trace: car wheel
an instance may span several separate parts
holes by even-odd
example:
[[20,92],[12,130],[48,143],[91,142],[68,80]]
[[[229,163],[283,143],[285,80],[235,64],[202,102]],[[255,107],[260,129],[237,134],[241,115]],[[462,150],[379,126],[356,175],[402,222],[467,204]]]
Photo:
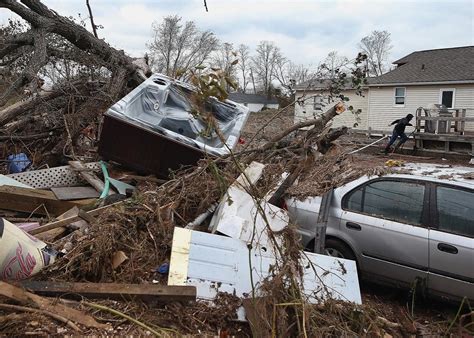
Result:
[[334,257],[348,259],[352,260],[356,260],[356,258],[353,252],[347,245],[342,242],[338,240],[332,239],[327,239],[325,245],[324,255],[325,254]]

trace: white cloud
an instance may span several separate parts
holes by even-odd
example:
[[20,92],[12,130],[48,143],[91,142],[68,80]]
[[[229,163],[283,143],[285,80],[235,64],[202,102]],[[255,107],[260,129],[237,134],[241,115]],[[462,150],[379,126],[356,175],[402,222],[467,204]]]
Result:
[[[357,52],[357,42],[373,30],[387,30],[392,33],[392,42],[394,46],[391,57],[392,61],[416,50],[457,46],[473,44],[473,29],[474,12],[472,0],[297,0],[207,0],[209,12],[205,12],[202,0],[163,0],[159,1],[149,0],[93,0],[91,3],[96,23],[105,26],[98,34],[114,46],[134,55],[140,55],[146,51],[146,44],[151,38],[151,25],[154,20],[161,20],[164,16],[178,14],[185,20],[194,20],[201,29],[211,29],[222,40],[237,45],[241,43],[254,47],[262,40],[273,40],[288,58],[297,63],[316,64],[330,51],[336,50],[342,55],[353,57]],[[45,0],[46,4],[61,14],[76,16],[80,12],[83,18],[87,18],[87,9],[83,0]],[[0,23],[11,15],[8,10],[0,9]]]

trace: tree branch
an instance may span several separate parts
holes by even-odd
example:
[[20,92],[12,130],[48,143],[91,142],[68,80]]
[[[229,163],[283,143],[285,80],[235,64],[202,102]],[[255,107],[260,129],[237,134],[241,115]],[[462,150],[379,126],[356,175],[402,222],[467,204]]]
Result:
[[42,29],[37,29],[35,34],[34,41],[35,50],[28,63],[22,73],[6,91],[0,98],[0,107],[4,106],[14,92],[21,87],[26,84],[32,81],[36,76],[39,71],[43,66],[47,64],[46,38],[45,36],[46,32]]
[[59,91],[55,91],[51,92],[43,92],[39,93],[36,97],[33,97],[25,101],[20,101],[16,103],[11,105],[0,111],[0,126],[2,126],[9,122],[18,116],[23,114],[36,107],[40,103],[48,101],[53,99],[63,94],[63,92]]
[[29,8],[40,15],[46,17],[50,18],[54,18],[58,14],[56,12],[52,11],[38,0],[21,0],[22,3]]
[[29,31],[22,33],[14,35],[12,38],[8,40],[3,43],[4,47],[0,49],[0,59],[4,58],[9,54],[13,52],[17,49],[23,46],[29,45],[33,45],[34,43],[34,35],[31,29]]
[[86,3],[88,10],[91,23],[91,24],[93,31],[95,37],[98,38],[97,30],[96,25],[95,25],[92,11],[91,7],[89,3],[89,0],[86,0]]
[[14,0],[0,0],[0,7],[6,8],[10,10],[18,15],[23,19],[28,22],[34,27],[38,27],[43,26],[46,24],[41,15],[40,15],[28,8]]

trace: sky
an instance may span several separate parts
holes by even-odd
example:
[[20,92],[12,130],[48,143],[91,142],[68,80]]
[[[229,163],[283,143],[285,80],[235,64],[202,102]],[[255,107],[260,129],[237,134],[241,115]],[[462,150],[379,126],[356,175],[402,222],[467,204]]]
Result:
[[[353,59],[358,51],[357,45],[360,40],[374,30],[388,30],[391,34],[393,48],[390,55],[390,61],[394,61],[414,51],[421,50],[461,46],[474,45],[474,0],[256,0],[207,0],[208,12],[204,9],[203,0],[89,0],[93,10],[95,22],[103,26],[98,35],[115,47],[123,50],[133,56],[143,55],[147,49],[146,45],[152,38],[152,22],[160,22],[165,16],[178,14],[185,21],[195,21],[200,30],[212,30],[221,41],[233,43],[235,47],[242,43],[254,48],[262,40],[273,41],[288,59],[298,64],[315,65],[322,61],[331,50]],[[88,17],[85,0],[44,0],[43,2],[61,15],[78,17],[79,12],[84,19]],[[7,10],[0,8],[0,23],[4,24],[9,17],[16,17]]]

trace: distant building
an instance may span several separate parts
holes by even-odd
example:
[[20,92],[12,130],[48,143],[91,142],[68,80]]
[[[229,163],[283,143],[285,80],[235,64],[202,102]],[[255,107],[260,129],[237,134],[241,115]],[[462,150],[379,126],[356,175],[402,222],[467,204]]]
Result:
[[233,101],[240,103],[248,107],[251,112],[257,112],[262,110],[262,108],[275,109],[279,109],[279,104],[276,98],[268,98],[267,96],[258,94],[251,94],[241,93],[235,92],[237,93],[230,93],[228,98]]
[[[297,86],[295,96],[298,101],[295,105],[295,123],[314,118],[318,115],[324,112],[330,107],[341,100],[338,98],[332,98],[331,102],[327,102],[330,100],[327,89],[331,80],[323,80],[321,81],[313,81],[309,83],[304,83]],[[346,126],[350,128],[361,129],[368,129],[368,87],[362,88],[361,93],[356,93],[356,90],[351,88],[351,84],[348,80],[342,92],[350,101],[346,104],[353,106],[355,110],[360,110],[358,117],[354,114],[350,112],[346,112],[340,115],[336,116],[332,122],[334,127]]]
[[[466,109],[468,117],[474,117],[474,46],[428,50],[414,52],[394,62],[397,67],[389,72],[380,76],[368,79],[368,84],[363,91],[363,96],[356,96],[354,90],[348,87],[342,93],[350,99],[348,104],[362,111],[358,125],[355,129],[391,130],[389,123],[410,113],[414,114],[418,107],[427,107],[433,104],[442,104],[451,109]],[[302,105],[295,105],[295,122],[302,121],[326,110],[324,106],[334,103],[324,102],[324,81],[313,84],[301,84],[296,87],[296,98],[307,98]],[[335,118],[333,122],[334,127],[345,125],[352,128],[356,121],[354,115],[346,112]],[[466,130],[474,130],[472,125],[466,125]]]
[[[449,109],[467,109],[467,116],[474,117],[474,46],[419,51],[414,52],[394,62],[398,66],[393,70],[380,76],[370,79],[368,101],[369,111],[368,122],[373,129],[387,129],[387,122],[404,116],[409,113],[414,114],[418,107],[426,107],[432,104],[443,104]],[[473,129],[470,125],[468,129]]]

